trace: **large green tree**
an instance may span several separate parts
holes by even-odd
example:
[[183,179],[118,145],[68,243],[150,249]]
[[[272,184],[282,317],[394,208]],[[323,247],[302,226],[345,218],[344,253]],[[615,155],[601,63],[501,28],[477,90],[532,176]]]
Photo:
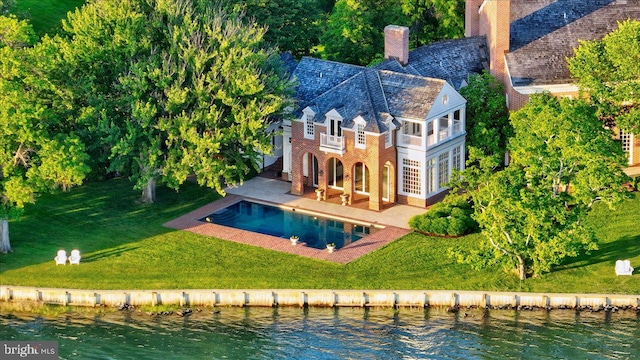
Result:
[[390,24],[401,25],[408,25],[408,21],[402,13],[397,3],[387,0],[368,0],[364,1],[350,0],[338,0],[327,22],[326,27],[320,39],[321,45],[321,55],[326,59],[360,65],[367,65],[382,58],[384,47],[384,36],[383,31],[385,26]]
[[222,192],[225,185],[240,182],[265,152],[270,152],[269,120],[286,105],[288,87],[275,50],[264,47],[264,28],[233,14],[228,14],[204,0],[98,0],[71,14],[64,27],[66,33],[60,42],[67,64],[65,68],[84,80],[73,84],[75,103],[82,105],[81,121],[99,133],[105,139],[100,148],[108,148],[110,170],[129,175],[143,194],[143,201],[154,202],[156,181],[161,181],[176,189],[192,173],[199,183]]
[[234,0],[230,2],[229,11],[235,12],[242,11],[246,12],[246,17],[255,19],[257,23],[267,28],[264,38],[266,42],[276,45],[283,52],[287,51],[298,57],[311,54],[313,48],[318,45],[321,28],[321,20],[324,14],[321,2],[314,0]]
[[506,103],[503,86],[487,71],[482,74],[472,75],[469,79],[468,85],[460,89],[461,95],[467,100],[466,113],[467,152],[477,157],[482,156],[495,156],[499,159],[504,158],[509,138],[513,135],[513,128],[509,120],[509,113]]
[[459,38],[464,36],[464,12],[465,2],[457,0],[400,0],[403,13],[408,16],[411,22],[411,27],[412,41],[415,47],[418,47],[438,40]]
[[65,189],[81,183],[88,170],[85,162],[87,158],[81,141],[55,112],[50,100],[51,95],[57,91],[42,74],[47,66],[50,56],[46,48],[38,46],[28,47],[34,36],[32,28],[24,21],[0,16],[0,232],[1,236],[0,251],[5,253],[11,251],[9,232],[9,220],[21,213],[25,204],[34,202],[37,194],[44,191],[50,191],[60,188]]
[[580,89],[589,94],[592,102],[598,106],[598,115],[609,125],[617,125],[625,131],[640,135],[640,20],[629,20],[618,23],[618,29],[605,36],[602,40],[583,41],[575,50],[575,55],[568,60],[570,70],[573,77],[577,79]]
[[626,191],[622,184],[628,179],[621,169],[624,159],[621,149],[612,139],[612,133],[599,122],[593,107],[582,101],[560,100],[547,94],[532,95],[528,104],[510,116],[515,133],[509,144],[512,157],[510,165],[503,170],[495,171],[499,163],[495,158],[487,157],[465,170],[464,181],[457,185],[474,205],[474,218],[479,224],[486,241],[473,251],[457,253],[459,260],[468,262],[477,267],[500,262],[516,270],[521,279],[546,272],[565,259],[596,248],[596,240],[591,230],[584,227],[583,220],[594,203],[600,201],[612,206],[625,197]]

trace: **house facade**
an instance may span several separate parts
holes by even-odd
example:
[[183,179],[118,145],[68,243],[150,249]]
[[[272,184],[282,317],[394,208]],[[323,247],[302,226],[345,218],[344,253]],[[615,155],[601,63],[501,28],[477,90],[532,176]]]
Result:
[[408,52],[408,27],[388,26],[385,30],[385,62],[370,68],[304,57],[295,67],[292,74],[297,85],[292,119],[283,121],[283,179],[291,181],[291,193],[297,195],[317,191],[319,201],[340,197],[343,204],[365,203],[369,209],[380,210],[391,204],[400,203],[424,207],[444,196],[452,171],[464,169],[465,149],[465,101],[455,88],[462,86],[469,73],[481,71],[486,57],[482,38],[473,38],[421,48]]
[[[516,110],[524,105],[531,94],[546,91],[556,96],[577,97],[578,88],[568,69],[566,59],[572,56],[580,40],[589,40],[600,39],[617,28],[617,22],[629,19],[640,19],[640,1],[635,0],[466,0],[465,27],[467,37],[485,36],[488,48],[490,73],[500,81],[505,88],[509,109]],[[628,157],[629,165],[640,165],[640,137],[613,129]]]

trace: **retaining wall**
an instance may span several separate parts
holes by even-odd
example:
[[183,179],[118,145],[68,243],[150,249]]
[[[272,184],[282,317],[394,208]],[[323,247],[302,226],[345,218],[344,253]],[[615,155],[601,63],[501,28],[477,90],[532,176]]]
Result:
[[148,305],[213,306],[261,306],[265,307],[282,306],[353,307],[469,307],[492,308],[544,308],[548,309],[561,308],[600,308],[615,307],[640,309],[640,295],[566,294],[521,293],[468,291],[435,291],[409,290],[405,291],[385,290],[220,290],[135,290],[127,291],[54,289],[28,287],[0,286],[0,302],[34,301],[50,304],[78,306],[120,306],[126,304],[135,306]]

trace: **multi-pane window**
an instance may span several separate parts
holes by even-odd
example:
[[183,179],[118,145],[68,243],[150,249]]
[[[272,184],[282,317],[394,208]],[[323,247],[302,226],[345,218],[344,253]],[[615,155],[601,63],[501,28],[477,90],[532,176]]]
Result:
[[452,168],[456,170],[461,170],[462,159],[461,158],[461,147],[457,147],[452,150]]
[[403,185],[403,192],[411,194],[421,195],[421,177],[420,162],[415,160],[403,159],[402,181]]
[[432,193],[435,189],[435,160],[436,159],[432,158],[427,160],[426,165],[426,190],[427,194]]
[[357,136],[356,134],[357,140],[357,145],[364,147],[366,143],[366,139],[364,131],[364,124],[357,124]]
[[438,172],[439,182],[438,181],[439,185],[440,188],[445,187],[449,180],[449,154],[450,153],[447,152],[440,154],[438,158],[439,168]]
[[305,118],[305,135],[308,137],[313,137],[314,135],[314,126],[313,115],[307,114]]
[[623,151],[629,153],[631,149],[631,142],[632,138],[630,133],[627,133],[621,130],[620,129],[620,133],[619,137],[621,142],[622,148]]

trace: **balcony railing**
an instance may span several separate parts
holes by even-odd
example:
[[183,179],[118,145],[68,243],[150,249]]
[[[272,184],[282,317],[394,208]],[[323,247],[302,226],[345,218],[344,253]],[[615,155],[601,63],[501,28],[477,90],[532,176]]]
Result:
[[[446,127],[439,130],[434,134],[427,135],[426,142],[426,146],[431,146],[440,143],[449,139],[449,132],[450,128]],[[401,134],[399,144],[401,145],[422,146],[422,137],[420,136],[404,134]],[[460,133],[464,131],[461,121],[453,124],[452,132],[452,136],[455,136]]]
[[343,153],[345,149],[344,138],[341,136],[333,135],[329,135],[325,133],[320,133],[320,144],[321,150],[330,152],[334,152]]

